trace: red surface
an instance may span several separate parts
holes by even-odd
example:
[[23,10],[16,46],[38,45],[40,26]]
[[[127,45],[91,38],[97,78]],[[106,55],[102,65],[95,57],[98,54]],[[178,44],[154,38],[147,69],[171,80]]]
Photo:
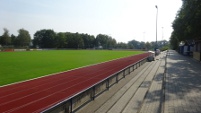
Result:
[[87,88],[88,88],[120,70],[128,66],[137,62],[142,59],[147,57],[150,54],[148,53],[138,55],[111,61],[96,65],[86,67],[57,74],[54,75],[41,78],[20,83],[7,86],[3,87],[0,88],[0,113],[4,112],[8,113],[13,112],[17,113],[32,112],[40,112],[64,100],[69,98],[74,95],[82,91]]

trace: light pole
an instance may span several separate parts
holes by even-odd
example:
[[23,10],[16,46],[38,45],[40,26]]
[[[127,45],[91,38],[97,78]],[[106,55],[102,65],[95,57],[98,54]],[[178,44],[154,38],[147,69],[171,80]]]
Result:
[[158,50],[157,37],[157,23],[158,13],[158,9],[157,5],[155,6],[157,10],[156,15],[156,43],[155,52],[157,48]]
[[164,35],[163,28],[165,27],[162,27],[162,39],[163,41]]

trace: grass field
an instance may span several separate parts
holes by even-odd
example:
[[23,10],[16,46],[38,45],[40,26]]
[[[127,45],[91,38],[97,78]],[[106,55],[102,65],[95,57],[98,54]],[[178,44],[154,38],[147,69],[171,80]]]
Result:
[[142,51],[127,51],[97,50],[51,50],[47,51],[37,51],[15,52],[0,52],[0,86],[16,82],[34,78],[57,72],[65,71],[76,68],[84,66],[98,63],[114,59],[133,55],[143,53]]

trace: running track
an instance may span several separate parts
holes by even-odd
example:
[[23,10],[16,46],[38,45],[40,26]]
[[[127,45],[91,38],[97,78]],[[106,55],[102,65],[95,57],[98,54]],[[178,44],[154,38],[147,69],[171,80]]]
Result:
[[139,55],[123,58],[103,63],[95,65],[77,69],[49,76],[16,84],[11,85],[3,87],[0,87],[0,113],[4,112],[7,113],[13,112],[14,113],[40,112],[62,101],[63,100],[67,99],[80,92],[92,86],[98,82],[99,82],[105,78],[106,78],[128,66],[137,62],[140,60],[149,56],[149,53],[145,53]]

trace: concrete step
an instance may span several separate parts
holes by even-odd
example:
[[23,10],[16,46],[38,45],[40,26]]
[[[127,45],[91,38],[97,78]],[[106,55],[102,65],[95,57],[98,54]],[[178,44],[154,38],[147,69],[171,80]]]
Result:
[[[125,95],[120,96],[122,97],[116,100],[118,101],[107,111],[110,113],[120,113],[126,108],[127,108],[128,103],[129,105],[130,100],[132,100],[135,95],[139,95],[137,94],[140,87],[144,88],[143,89],[142,91],[141,89],[139,90],[143,92],[139,92],[141,94],[138,96],[145,95],[146,91],[146,90],[143,83],[148,83],[146,79],[149,78],[150,74],[154,69],[155,68],[157,67],[158,63],[158,61],[156,61],[141,73],[137,74],[138,78],[137,78],[134,80],[129,82],[132,84],[129,88],[124,94]],[[144,91],[144,95],[143,93]],[[129,110],[128,112],[130,112]]]
[[[123,87],[128,87],[130,86],[124,86],[130,81],[134,78],[138,77],[137,75],[144,72],[148,67],[150,67],[151,64],[152,66],[154,62],[148,62],[143,65],[139,67],[132,72],[123,79],[118,82],[117,84],[113,85],[110,89],[99,96],[95,98],[96,99],[92,101],[83,107],[79,110],[78,109],[77,113],[91,113],[98,112],[98,109],[101,109],[101,105],[102,107],[109,99],[114,98],[114,95],[117,94],[118,91],[120,91],[119,93],[123,94],[126,91],[121,90],[121,91],[119,90]],[[127,89],[129,88],[125,88]],[[119,96],[118,98],[120,98]],[[124,92],[121,92],[122,91]]]

